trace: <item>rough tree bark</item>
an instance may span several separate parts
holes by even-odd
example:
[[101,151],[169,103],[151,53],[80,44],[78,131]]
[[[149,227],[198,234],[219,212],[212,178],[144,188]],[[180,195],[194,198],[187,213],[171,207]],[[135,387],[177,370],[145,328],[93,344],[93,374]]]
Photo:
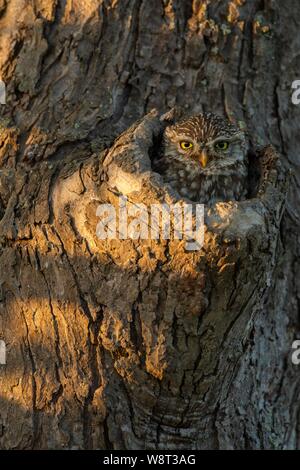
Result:
[[[177,0],[130,0],[48,1],[0,0],[0,74],[7,87],[7,104],[0,107],[0,239],[1,243],[0,336],[7,344],[7,364],[0,366],[0,448],[201,449],[300,448],[299,410],[299,372],[290,359],[292,342],[299,333],[299,211],[298,124],[299,108],[291,104],[290,88],[299,64],[300,20],[297,0],[286,0],[283,10],[278,0],[187,1]],[[209,109],[246,125],[254,147],[262,146],[251,159],[251,165],[260,169],[259,186],[244,203],[221,204],[206,213],[205,245],[201,251],[187,252],[182,241],[99,240],[96,235],[98,205],[103,201],[116,205],[119,193],[127,195],[129,202],[173,202],[178,199],[151,169],[150,155],[154,153],[165,121],[158,116],[177,104],[193,113]],[[291,167],[293,171],[285,210],[286,172]],[[270,147],[261,145],[271,143],[279,150],[282,158]]]

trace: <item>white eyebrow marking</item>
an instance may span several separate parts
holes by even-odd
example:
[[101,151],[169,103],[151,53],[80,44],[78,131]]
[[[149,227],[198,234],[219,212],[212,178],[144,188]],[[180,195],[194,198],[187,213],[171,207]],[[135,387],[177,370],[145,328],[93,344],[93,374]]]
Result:
[[211,140],[206,143],[209,144],[213,144],[219,141],[223,141],[224,140],[230,143],[231,142],[238,140],[243,137],[241,133],[237,133],[231,136],[219,136],[214,139]]

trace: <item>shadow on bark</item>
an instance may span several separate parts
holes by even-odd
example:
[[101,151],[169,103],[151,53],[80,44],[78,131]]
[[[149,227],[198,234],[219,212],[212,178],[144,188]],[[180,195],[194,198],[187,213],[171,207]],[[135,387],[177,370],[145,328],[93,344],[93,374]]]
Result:
[[[250,162],[258,176],[256,195],[243,202],[220,203],[206,210],[204,244],[201,250],[187,252],[185,240],[141,240],[99,239],[96,234],[99,221],[97,210],[100,204],[109,203],[118,208],[120,194],[127,197],[127,204],[133,208],[138,204],[172,204],[180,202],[178,195],[151,169],[151,157],[165,124],[156,111],[152,111],[117,138],[111,148],[84,160],[71,160],[62,168],[59,162],[41,162],[33,175],[28,166],[20,166],[15,174],[7,173],[8,182],[15,186],[15,192],[6,200],[0,225],[1,265],[7,275],[1,289],[1,314],[8,350],[8,361],[2,381],[3,407],[1,445],[5,449],[14,439],[18,448],[50,448],[189,449],[217,447],[216,414],[228,394],[257,316],[261,318],[266,293],[271,284],[274,267],[280,251],[279,228],[284,205],[287,182],[278,155],[271,146],[259,150]],[[9,407],[6,396],[18,402],[17,407]]]

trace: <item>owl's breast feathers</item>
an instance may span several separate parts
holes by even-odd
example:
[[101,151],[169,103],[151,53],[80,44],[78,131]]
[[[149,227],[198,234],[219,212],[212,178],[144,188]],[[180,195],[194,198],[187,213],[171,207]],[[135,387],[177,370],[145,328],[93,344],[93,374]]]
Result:
[[163,176],[165,181],[171,185],[181,196],[196,202],[210,205],[220,201],[224,202],[232,200],[241,200],[245,199],[247,192],[247,167],[244,161],[234,163],[234,165],[225,167],[216,173],[205,173],[199,168],[194,165],[182,164],[171,157],[171,162],[166,155],[154,163],[154,170],[159,172]]

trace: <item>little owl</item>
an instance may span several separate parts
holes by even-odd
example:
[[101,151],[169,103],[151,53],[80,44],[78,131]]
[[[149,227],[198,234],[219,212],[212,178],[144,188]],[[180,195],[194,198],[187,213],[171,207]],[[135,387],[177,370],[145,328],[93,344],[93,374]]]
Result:
[[244,199],[246,195],[247,167],[247,141],[244,133],[238,128],[225,119],[210,113],[204,113],[187,119],[166,128],[163,138],[162,152],[159,159],[154,160],[154,170],[163,175],[165,181],[171,185],[180,195],[193,201],[205,204],[212,204],[219,201],[240,200]]

